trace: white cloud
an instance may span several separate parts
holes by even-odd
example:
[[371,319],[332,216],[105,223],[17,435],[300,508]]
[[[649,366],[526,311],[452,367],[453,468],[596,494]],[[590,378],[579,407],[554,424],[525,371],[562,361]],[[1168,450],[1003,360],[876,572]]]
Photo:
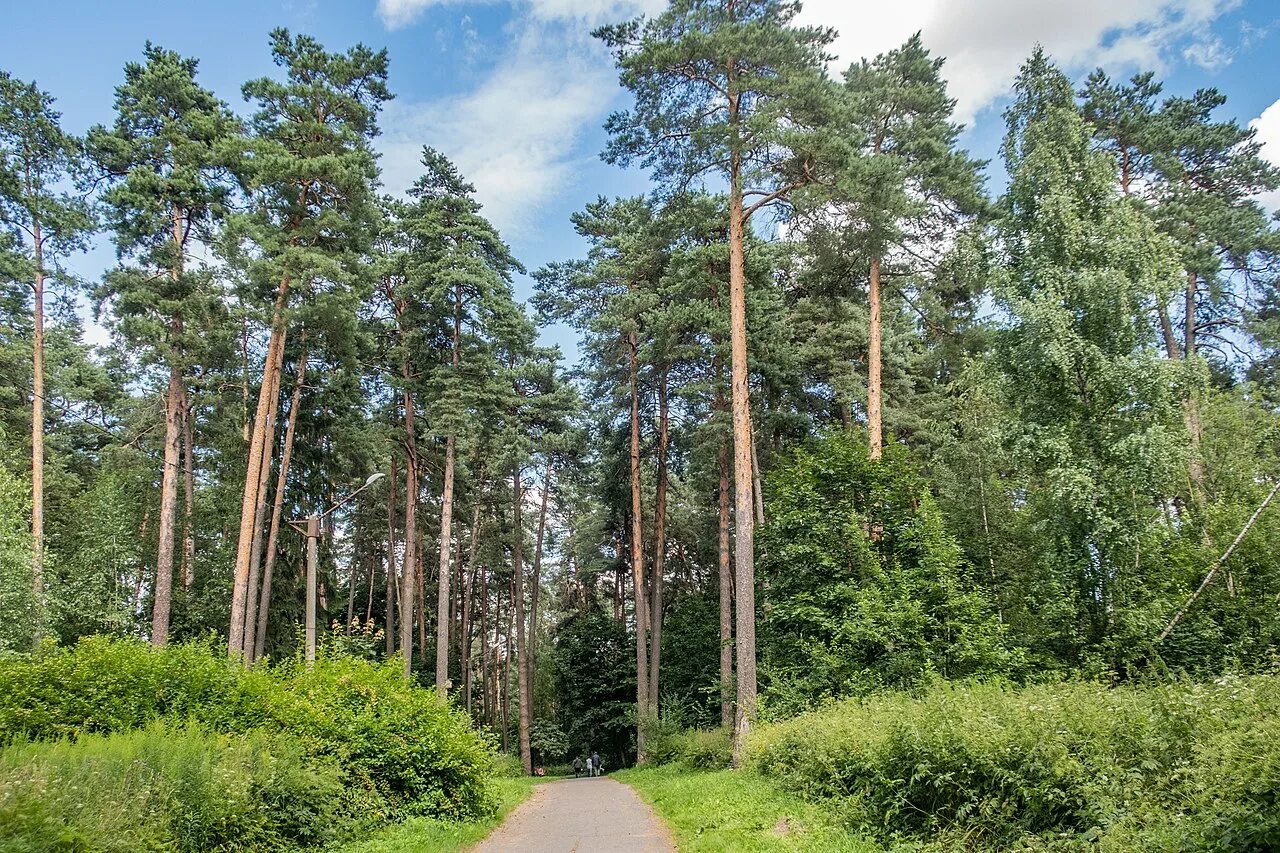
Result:
[[382,154],[383,179],[390,191],[403,192],[421,172],[420,155],[423,145],[429,145],[447,154],[474,185],[488,217],[507,235],[527,234],[539,209],[574,181],[580,157],[574,153],[584,129],[598,123],[618,93],[615,73],[602,49],[582,35],[568,35],[561,29],[531,24],[517,36],[512,48],[482,84],[468,93],[420,103],[391,102],[380,123],[385,130],[377,145]]
[[1019,66],[1039,42],[1059,64],[1074,70],[1093,66],[1161,69],[1169,53],[1189,37],[1202,47],[1192,58],[1222,63],[1229,59],[1222,47],[1202,38],[1205,31],[1221,14],[1239,5],[1240,0],[900,0],[888,4],[866,0],[806,0],[799,22],[834,27],[841,32],[832,50],[839,56],[834,69],[841,70],[862,57],[870,57],[898,46],[916,31],[921,31],[927,47],[947,60],[944,71],[961,120],[968,122],[1008,89]]
[[[534,18],[546,21],[575,21],[595,24],[624,19],[643,13],[654,13],[665,7],[665,0],[508,0],[513,6],[527,7]],[[377,13],[388,29],[399,29],[412,23],[428,8],[435,6],[480,5],[491,4],[500,0],[378,0]]]
[[[1264,110],[1261,115],[1250,122],[1249,126],[1256,131],[1256,140],[1262,144],[1261,155],[1275,166],[1280,167],[1280,100],[1277,100]],[[1280,210],[1280,189],[1260,195],[1258,200],[1268,210],[1274,212]]]

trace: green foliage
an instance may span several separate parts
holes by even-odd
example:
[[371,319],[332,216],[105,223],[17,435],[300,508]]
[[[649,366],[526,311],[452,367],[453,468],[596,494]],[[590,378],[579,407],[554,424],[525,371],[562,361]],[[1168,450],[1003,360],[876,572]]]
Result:
[[0,464],[0,653],[29,648],[31,640],[31,626],[36,616],[34,597],[32,593],[31,550],[31,536],[25,520],[29,515],[29,487],[12,474],[7,465]]
[[592,609],[586,612],[571,614],[556,629],[553,636],[554,645],[548,662],[554,673],[555,688],[560,704],[558,717],[567,736],[568,755],[576,755],[598,750],[612,768],[622,766],[626,755],[631,751],[632,728],[635,724],[635,659],[632,644],[624,627],[600,610]]
[[276,851],[321,844],[337,836],[350,821],[341,815],[341,773],[333,761],[316,761],[290,740],[261,733],[238,736],[218,735],[200,727],[154,722],[139,730],[46,743],[18,742],[0,750],[0,848],[11,851],[82,851],[132,853],[136,851]]
[[221,732],[273,732],[293,739],[310,755],[337,763],[349,795],[367,816],[387,818],[408,813],[456,817],[483,815],[491,806],[485,780],[491,769],[491,752],[461,714],[447,708],[430,691],[406,685],[398,667],[345,658],[321,658],[312,669],[295,660],[246,671],[210,647],[184,643],[158,650],[137,641],[114,641],[96,636],[69,648],[44,648],[31,657],[8,659],[0,668],[0,733],[5,739],[74,737],[85,733],[126,731],[163,717],[195,720]]
[[1172,833],[1202,841],[1194,849],[1271,849],[1280,839],[1274,815],[1278,741],[1266,738],[1280,708],[1280,679],[1272,676],[1197,685],[1110,689],[1089,683],[1042,686],[1017,691],[990,687],[942,686],[917,701],[899,694],[852,701],[758,730],[751,747],[753,767],[799,794],[837,807],[847,824],[874,833],[886,842],[936,840],[944,847],[962,842],[968,849],[1001,849],[1063,840],[1080,845],[1101,837],[1111,849],[1187,849],[1170,843]]
[[962,553],[945,528],[935,502],[900,446],[891,446],[882,461],[871,461],[864,442],[853,433],[834,433],[795,453],[768,478],[770,521],[761,533],[761,576],[767,580],[760,633],[765,703],[780,714],[833,698],[884,689],[910,689],[925,686],[931,679],[1016,674],[1022,658],[1007,640],[990,603],[974,585]]
[[646,746],[647,756],[650,762],[656,765],[677,764],[692,770],[720,770],[730,766],[732,755],[732,731],[723,728],[707,729],[688,728],[684,729],[667,725],[658,725],[648,730]]

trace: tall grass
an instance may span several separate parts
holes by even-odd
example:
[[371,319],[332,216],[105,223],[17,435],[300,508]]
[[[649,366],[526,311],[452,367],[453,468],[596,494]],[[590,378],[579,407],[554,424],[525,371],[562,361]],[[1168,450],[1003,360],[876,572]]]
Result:
[[335,763],[308,758],[295,743],[261,733],[244,736],[217,735],[201,727],[154,722],[142,729],[109,735],[86,735],[74,741],[14,743],[0,751],[0,850],[30,853],[61,851],[98,851],[105,853],[144,851],[275,851],[322,844],[341,834],[346,819],[340,814],[341,774]]

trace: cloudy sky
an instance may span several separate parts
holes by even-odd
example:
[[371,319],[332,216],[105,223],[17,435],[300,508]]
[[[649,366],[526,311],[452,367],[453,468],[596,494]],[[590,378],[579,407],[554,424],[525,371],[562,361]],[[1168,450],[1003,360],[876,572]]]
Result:
[[[359,41],[389,48],[395,101],[386,109],[378,142],[387,188],[400,191],[416,177],[417,155],[424,143],[445,151],[474,182],[486,210],[530,269],[581,251],[567,216],[597,196],[641,192],[646,187],[643,174],[622,172],[599,161],[604,116],[626,103],[607,55],[589,35],[594,25],[660,9],[665,0],[224,0],[215,4],[87,0],[10,4],[0,31],[0,68],[38,83],[56,97],[68,128],[79,133],[95,122],[110,122],[112,94],[124,62],[138,57],[146,39],[201,59],[201,80],[241,110],[240,83],[275,71],[267,48],[267,31],[280,25],[315,35],[333,50]],[[1100,65],[1117,76],[1152,68],[1176,94],[1215,85],[1230,98],[1224,113],[1255,124],[1273,159],[1280,164],[1280,4],[1265,0],[806,0],[801,20],[838,29],[833,70],[896,46],[917,30],[931,49],[947,58],[945,73],[968,131],[963,142],[979,156],[994,159],[1002,130],[1000,112],[1016,69],[1038,41],[1077,78]],[[105,243],[76,264],[95,279],[112,258]],[[572,350],[564,329],[549,336]]]

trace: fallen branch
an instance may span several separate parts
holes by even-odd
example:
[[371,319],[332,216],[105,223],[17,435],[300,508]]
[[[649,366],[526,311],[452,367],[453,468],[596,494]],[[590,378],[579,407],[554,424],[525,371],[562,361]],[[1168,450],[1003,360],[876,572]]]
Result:
[[1187,611],[1209,585],[1216,573],[1231,555],[1244,538],[1266,508],[1280,490],[1280,480],[1275,485],[1242,528],[1231,544],[1212,566],[1199,586],[1179,609],[1162,632],[1156,642],[1162,642],[1181,621]]

